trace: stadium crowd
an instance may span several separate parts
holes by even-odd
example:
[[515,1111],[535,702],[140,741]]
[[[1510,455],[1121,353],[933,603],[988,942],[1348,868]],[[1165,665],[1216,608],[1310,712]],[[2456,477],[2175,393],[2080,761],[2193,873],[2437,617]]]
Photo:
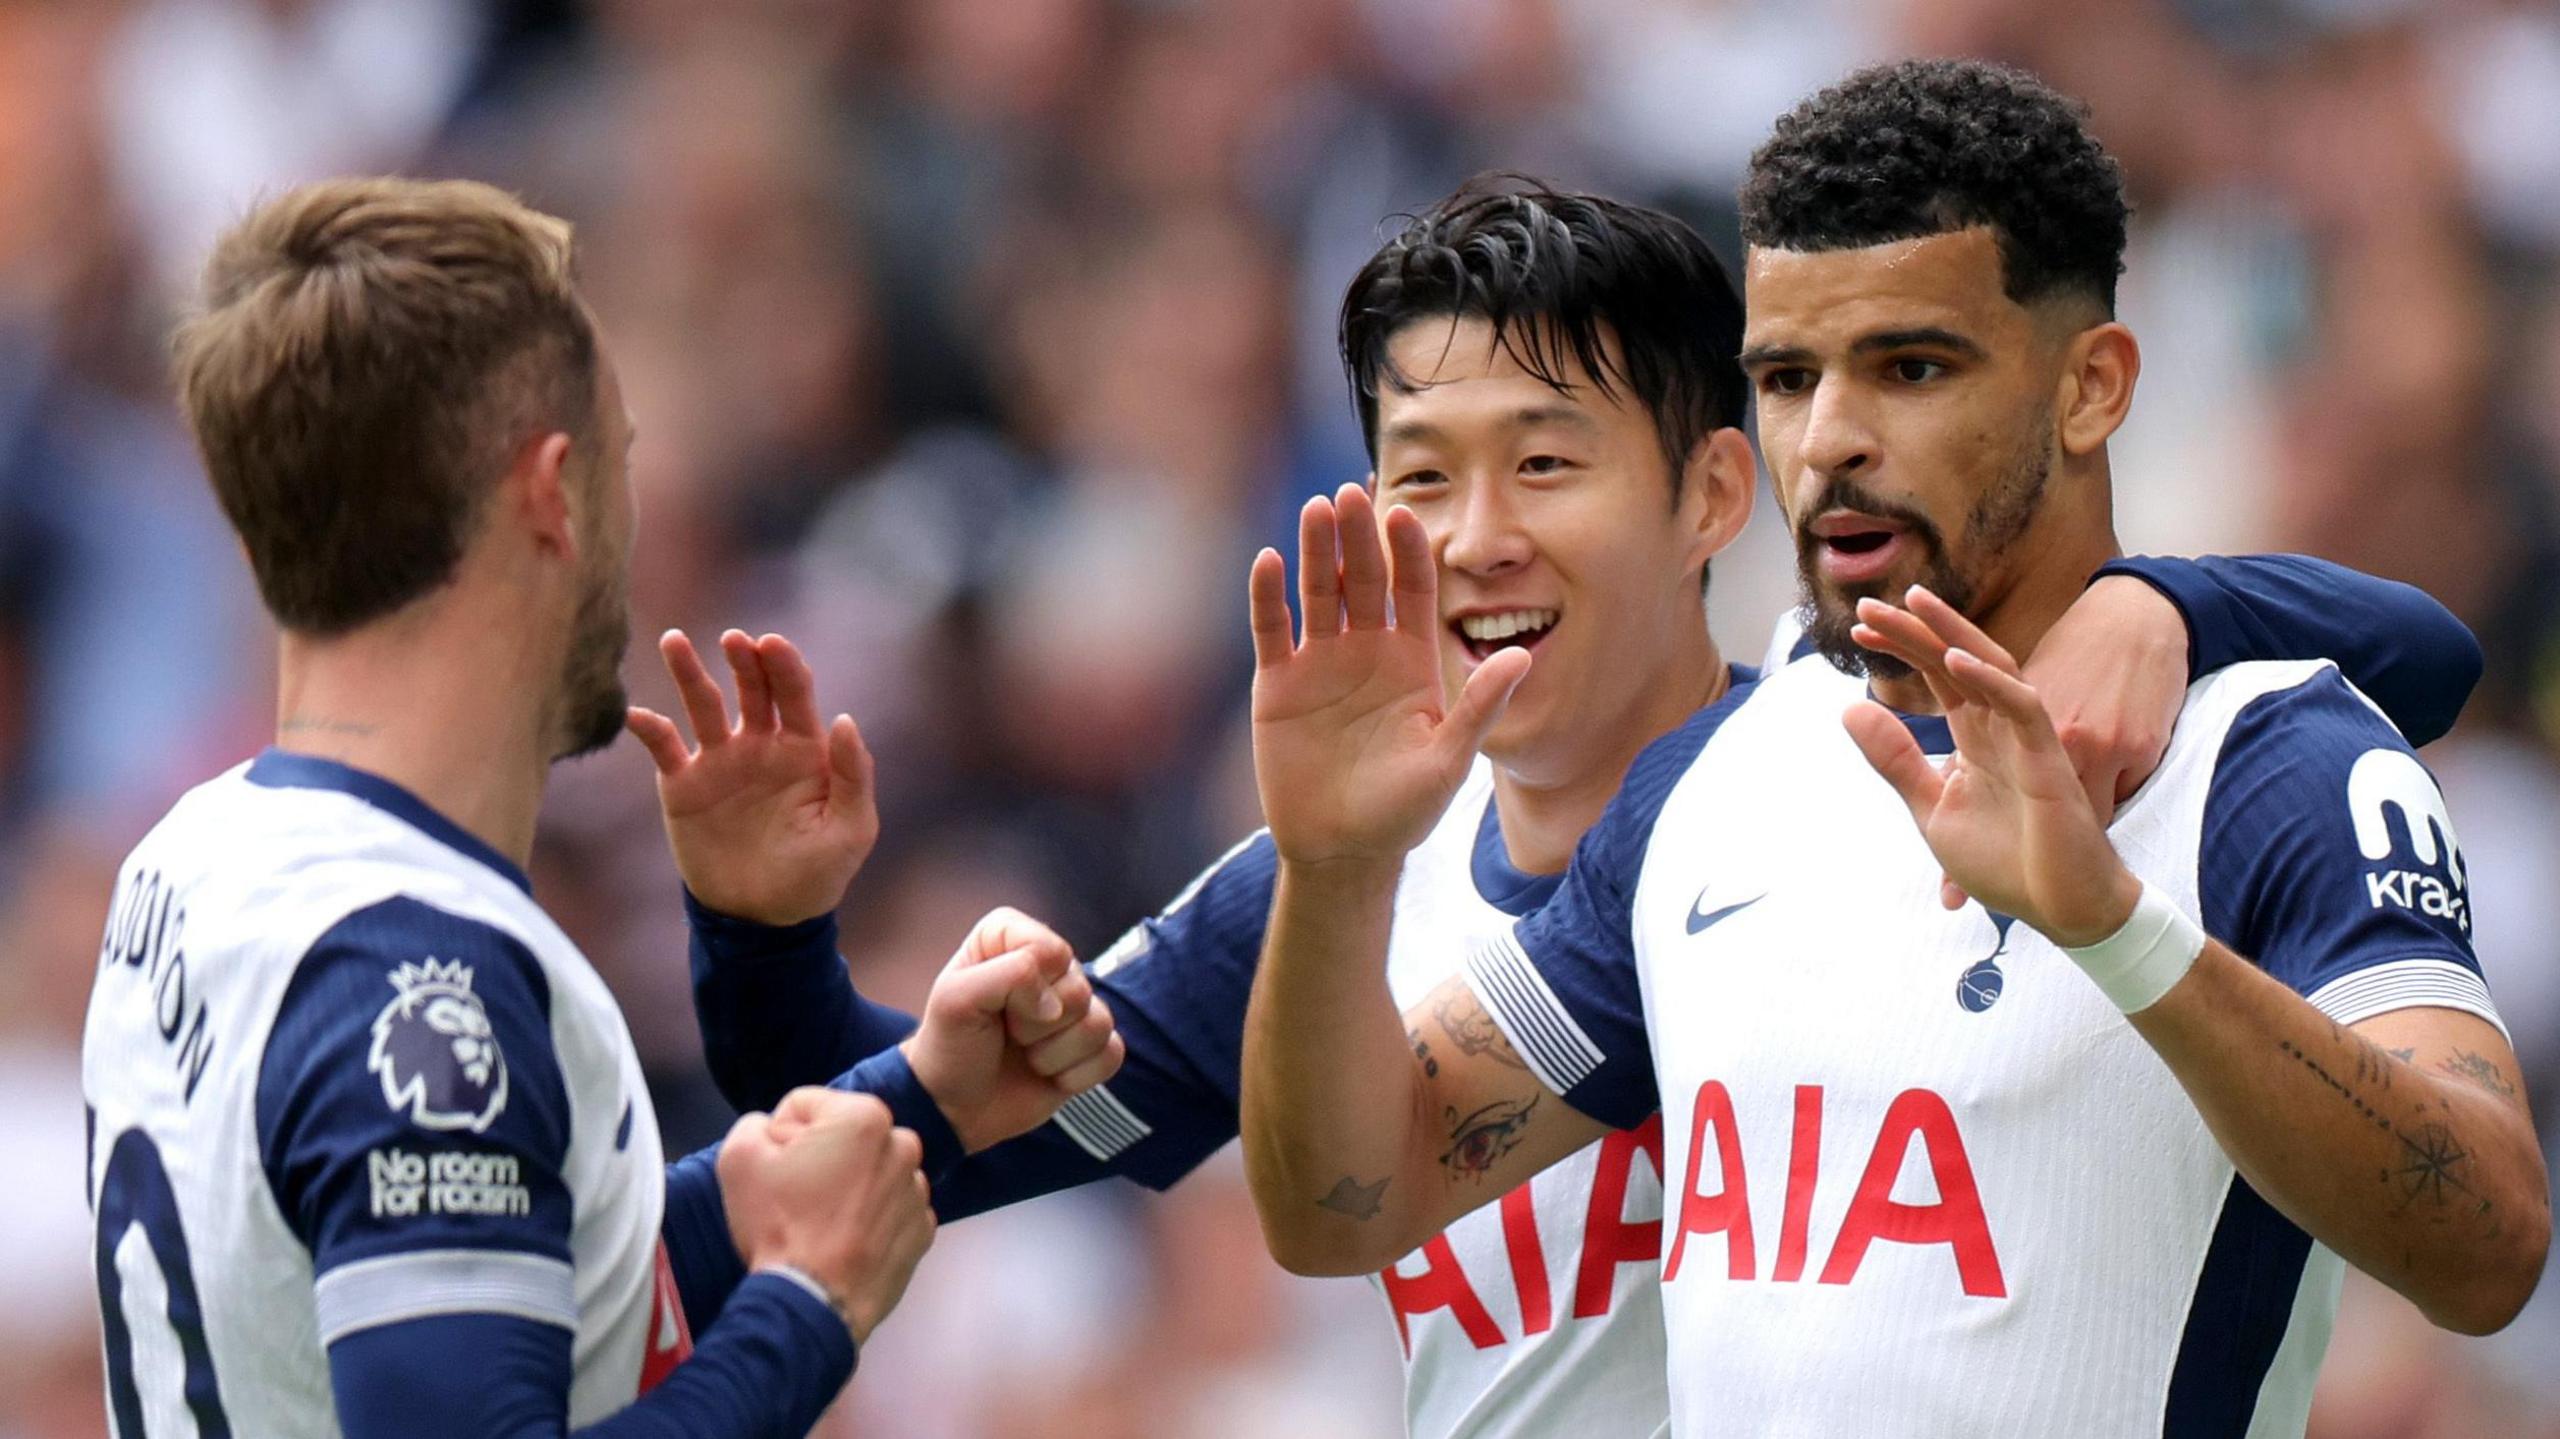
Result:
[[[324,174],[386,170],[488,178],[579,224],[585,274],[639,424],[636,630],[778,629],[798,639],[879,757],[885,836],[848,902],[846,944],[865,992],[912,1006],[972,919],[1011,902],[1095,953],[1255,823],[1245,724],[1244,564],[1284,538],[1299,500],[1366,467],[1333,345],[1333,306],[1387,217],[1493,165],[1678,209],[1732,255],[1734,186],[1774,114],[1859,62],[1909,52],[2011,60],[2088,101],[2139,205],[2122,313],[2146,346],[2141,405],[2116,450],[2128,543],[2162,552],[2305,550],[2426,587],[2475,628],[2491,662],[2462,727],[2427,753],[2462,823],[2480,944],[2551,1140],[2560,1134],[2560,965],[2539,944],[2560,919],[2560,128],[2560,13],[2534,0],[730,0],[0,0],[0,1173],[0,1439],[102,1432],[93,1282],[82,1194],[77,1039],[115,861],[173,795],[267,740],[271,638],[167,396],[163,336],[211,236],[261,191]],[[837,1410],[842,1430],[923,1436],[1392,1434],[1397,1424],[1394,1329],[1359,1284],[1291,1281],[1266,1261],[1239,1169],[1221,1167],[1164,1195],[1087,1190],[948,1229]],[[558,773],[536,862],[536,891],[611,980],[633,1025],[673,1153],[716,1138],[728,1116],[702,1070],[686,981],[683,921],[644,758],[627,744]],[[2312,1431],[2321,1439],[2560,1434],[2560,1292],[2490,1341],[2456,1340],[2361,1280],[2349,1286]],[[1764,511],[1715,575],[1714,627],[1730,654],[1754,656],[1793,590],[1792,556]],[[629,668],[640,702],[670,707],[644,641]]]

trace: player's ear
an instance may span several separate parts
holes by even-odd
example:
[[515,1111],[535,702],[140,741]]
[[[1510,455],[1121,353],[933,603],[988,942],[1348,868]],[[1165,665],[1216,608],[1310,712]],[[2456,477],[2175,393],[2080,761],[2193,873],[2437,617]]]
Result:
[[2133,396],[2141,362],[2138,344],[2130,330],[2119,322],[2110,321],[2081,331],[2070,340],[2059,384],[2056,409],[2059,442],[2066,456],[2085,457],[2097,451],[2123,423]]
[[576,559],[578,550],[577,528],[573,518],[571,459],[575,445],[565,432],[552,431],[528,440],[518,451],[502,482],[502,495],[512,503],[537,547]]
[[1739,428],[1727,426],[1712,431],[1692,451],[1684,470],[1676,510],[1693,540],[1688,559],[1701,565],[1732,543],[1749,519],[1757,488],[1757,467],[1749,440]]

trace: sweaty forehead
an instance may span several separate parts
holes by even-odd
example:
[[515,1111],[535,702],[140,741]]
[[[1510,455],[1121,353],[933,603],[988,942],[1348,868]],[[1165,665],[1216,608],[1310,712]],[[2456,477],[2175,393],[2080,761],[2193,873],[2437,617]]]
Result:
[[1988,226],[1860,247],[1815,251],[1753,247],[1745,265],[1746,348],[1826,348],[1882,331],[1930,328],[1951,330],[1990,343],[2026,333],[2030,312],[2005,294],[1997,237]]

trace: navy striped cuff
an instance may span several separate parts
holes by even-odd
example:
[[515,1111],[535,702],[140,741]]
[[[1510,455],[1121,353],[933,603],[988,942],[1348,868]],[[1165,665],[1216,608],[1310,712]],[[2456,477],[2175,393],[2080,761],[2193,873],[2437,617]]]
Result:
[[1055,1123],[1097,1162],[1108,1163],[1152,1132],[1151,1128],[1103,1085],[1067,1100],[1055,1116]]
[[1468,956],[1463,969],[1469,985],[1496,1024],[1542,1084],[1562,1097],[1596,1073],[1605,1057],[1528,958],[1512,932],[1505,931],[1478,945]]

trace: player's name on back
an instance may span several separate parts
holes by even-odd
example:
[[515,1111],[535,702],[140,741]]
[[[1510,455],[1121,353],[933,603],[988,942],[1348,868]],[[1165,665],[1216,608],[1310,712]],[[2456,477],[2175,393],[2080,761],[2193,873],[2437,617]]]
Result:
[[133,995],[152,1006],[154,1027],[170,1051],[170,1060],[184,1076],[183,1096],[191,1101],[211,1056],[214,1042],[204,1001],[190,996],[182,935],[186,915],[161,875],[152,869],[138,872],[116,893],[101,948],[100,969],[115,965],[142,970],[143,985]]

